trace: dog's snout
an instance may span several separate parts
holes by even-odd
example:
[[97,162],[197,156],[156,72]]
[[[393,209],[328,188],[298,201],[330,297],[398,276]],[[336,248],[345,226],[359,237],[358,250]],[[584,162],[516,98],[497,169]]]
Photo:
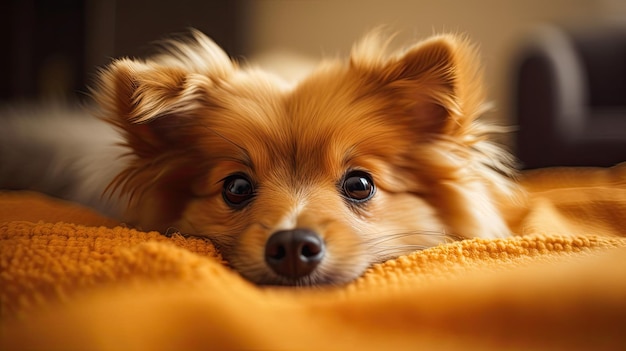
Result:
[[273,271],[282,276],[293,279],[303,277],[311,273],[322,260],[325,254],[325,246],[321,237],[313,231],[308,229],[295,229],[279,231],[273,234],[266,243],[265,252],[265,259],[267,263]]

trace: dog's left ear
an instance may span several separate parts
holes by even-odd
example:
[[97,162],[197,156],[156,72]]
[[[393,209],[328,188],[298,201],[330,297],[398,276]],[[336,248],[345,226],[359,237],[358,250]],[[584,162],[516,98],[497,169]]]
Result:
[[438,35],[416,45],[399,55],[391,58],[383,56],[385,45],[381,45],[379,39],[367,39],[353,49],[351,60],[351,66],[367,76],[369,93],[379,95],[389,106],[389,110],[401,111],[394,117],[407,120],[401,121],[422,132],[457,134],[467,131],[472,122],[485,111],[484,96],[482,85],[482,74],[478,60],[477,50],[464,38],[453,35]]

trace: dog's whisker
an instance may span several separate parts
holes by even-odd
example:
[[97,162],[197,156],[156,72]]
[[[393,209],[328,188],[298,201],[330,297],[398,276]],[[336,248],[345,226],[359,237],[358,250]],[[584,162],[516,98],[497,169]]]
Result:
[[396,256],[403,255],[417,251],[424,250],[430,248],[430,246],[420,245],[400,245],[396,246],[383,247],[379,248],[371,253],[378,257],[379,256],[387,256],[392,255]]
[[416,231],[414,232],[397,232],[389,234],[384,233],[380,233],[372,234],[371,237],[366,240],[366,244],[376,246],[389,241],[408,238],[431,237],[437,237],[446,240],[455,241],[458,237],[443,232],[437,231]]
[[399,257],[404,255],[408,255],[418,251],[430,248],[428,246],[418,245],[400,245],[396,247],[391,247],[383,248],[377,251],[371,253],[374,258],[376,262],[380,263],[390,259]]

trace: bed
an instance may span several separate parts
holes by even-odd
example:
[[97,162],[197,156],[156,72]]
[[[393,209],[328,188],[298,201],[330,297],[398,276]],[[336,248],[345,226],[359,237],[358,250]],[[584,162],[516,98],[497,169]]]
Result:
[[450,349],[625,349],[626,340],[626,163],[610,168],[555,168],[524,172],[521,178],[529,196],[507,212],[517,236],[505,239],[469,239],[435,247],[372,266],[362,277],[344,286],[289,288],[252,285],[230,269],[210,242],[204,239],[137,231],[81,207],[35,193],[23,192],[0,192],[0,331],[0,350],[56,349],[61,350],[96,350],[307,349],[311,350]]

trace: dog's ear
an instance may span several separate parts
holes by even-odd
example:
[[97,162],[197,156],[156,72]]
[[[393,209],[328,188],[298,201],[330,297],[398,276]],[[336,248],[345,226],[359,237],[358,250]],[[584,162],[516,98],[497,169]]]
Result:
[[378,38],[368,38],[354,48],[351,57],[351,66],[367,76],[370,93],[379,95],[395,108],[403,111],[397,117],[405,116],[407,123],[423,132],[458,134],[469,128],[473,120],[485,111],[481,72],[476,49],[464,38],[451,35],[439,35],[422,42],[399,55],[391,57],[384,56],[385,46]]
[[102,117],[122,130],[129,145],[139,157],[151,157],[167,144],[174,142],[172,132],[169,127],[175,128],[183,119],[192,118],[188,115],[206,98],[205,78],[176,67],[164,67],[128,59],[123,59],[114,62],[100,73],[100,83],[94,95],[102,110]]
[[128,143],[139,157],[151,157],[162,148],[171,149],[173,145],[180,145],[190,141],[179,134],[180,127],[193,122],[194,112],[210,103],[209,91],[215,82],[227,78],[236,67],[221,49],[209,39],[199,32],[192,32],[193,36],[186,40],[171,40],[163,43],[163,53],[146,60],[124,59],[116,60],[100,72],[98,84],[92,93],[103,111],[103,118],[123,130]]
[[101,117],[120,129],[130,150],[127,167],[111,183],[108,190],[111,194],[117,193],[129,195],[130,201],[145,201],[139,212],[134,212],[129,206],[128,221],[141,225],[147,225],[152,229],[176,220],[191,194],[193,183],[203,171],[198,142],[202,133],[206,133],[203,123],[206,112],[210,110],[213,98],[211,94],[219,83],[229,78],[236,68],[227,55],[215,44],[199,32],[192,32],[191,38],[180,38],[162,43],[162,53],[147,60],[125,59],[116,60],[100,72],[98,83],[92,93],[100,108]]

